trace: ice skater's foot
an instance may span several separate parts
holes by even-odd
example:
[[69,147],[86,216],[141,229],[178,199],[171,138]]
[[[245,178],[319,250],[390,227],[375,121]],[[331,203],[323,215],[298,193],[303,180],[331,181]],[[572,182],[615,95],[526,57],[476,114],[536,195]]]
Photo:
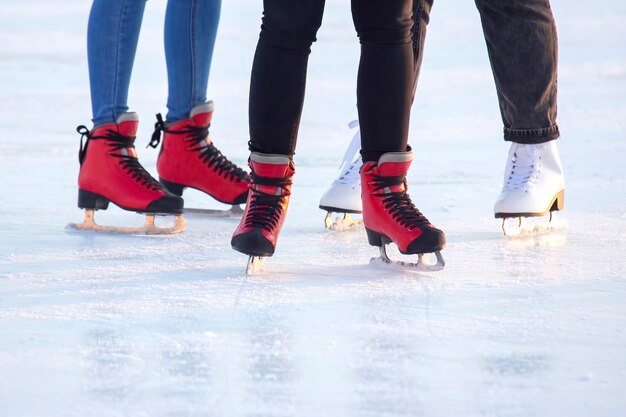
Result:
[[[438,253],[445,247],[445,236],[443,232],[432,225],[428,220],[415,206],[407,193],[406,175],[413,159],[411,152],[395,152],[383,154],[377,162],[366,162],[361,170],[362,195],[363,203],[363,219],[370,245],[382,247],[381,254],[382,261],[389,261],[383,246],[394,242],[402,254],[415,254]],[[437,254],[438,264],[443,269],[443,258]]]
[[[358,120],[354,120],[349,126],[357,129],[355,134],[345,153],[340,169],[339,176],[332,183],[322,196],[319,205],[320,209],[328,211],[325,220],[325,226],[329,229],[340,230],[352,227],[361,223],[359,219],[352,219],[349,214],[362,213],[361,188],[359,172],[362,165],[361,157],[359,153],[360,147],[360,132],[358,126]],[[333,213],[337,213],[340,215],[333,218]]]
[[[123,233],[177,233],[184,229],[184,222],[181,217],[174,228],[160,229],[154,226],[154,215],[181,214],[183,209],[183,199],[171,193],[145,170],[138,160],[134,145],[138,122],[136,113],[124,113],[118,117],[117,122],[95,127],[91,132],[84,126],[80,126],[76,129],[81,135],[81,144],[79,158],[81,166],[79,176],[78,206],[86,210],[84,222],[74,226],[78,229],[85,230],[108,231]],[[148,214],[145,227],[137,228],[117,228],[97,225],[93,220],[94,210],[106,210],[111,202],[126,210]],[[86,138],[84,147],[82,142]]]
[[288,155],[265,154],[252,152],[249,161],[252,180],[245,210],[239,225],[232,237],[231,244],[233,249],[253,257],[264,257],[273,256],[277,242],[287,211],[291,192],[292,178],[295,172],[293,163]]
[[182,195],[185,188],[190,187],[204,192],[218,201],[226,204],[237,205],[244,203],[247,197],[250,181],[249,175],[242,169],[227,159],[215,146],[209,136],[209,127],[212,119],[214,107],[213,101],[192,108],[188,119],[165,125],[160,115],[157,115],[157,122],[150,146],[156,148],[160,142],[160,131],[164,132],[162,145],[157,164],[160,181],[173,193],[177,195]]
[[564,175],[555,139],[549,142],[538,144],[526,144],[512,143],[509,152],[509,156],[506,164],[504,181],[502,190],[494,206],[494,217],[503,219],[503,229],[505,234],[509,234],[506,229],[506,219],[515,217],[521,227],[524,218],[545,216],[549,213],[552,220],[552,212],[560,210],[564,207]]

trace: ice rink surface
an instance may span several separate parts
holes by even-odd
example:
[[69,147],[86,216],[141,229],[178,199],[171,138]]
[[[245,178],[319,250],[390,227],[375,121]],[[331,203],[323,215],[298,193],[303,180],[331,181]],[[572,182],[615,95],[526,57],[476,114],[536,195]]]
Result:
[[[84,39],[90,2],[75,0],[0,0],[0,243],[0,417],[63,416],[373,416],[624,416],[626,399],[626,2],[609,0],[593,6],[582,0],[553,0],[560,41],[559,122],[563,136],[559,144],[566,174],[566,231],[517,241],[503,238],[491,207],[498,193],[508,147],[501,139],[501,122],[478,14],[471,2],[435,1],[417,98],[412,113],[410,139],[416,158],[409,176],[410,193],[420,209],[447,234],[446,269],[439,273],[424,273],[367,264],[376,253],[361,230],[338,233],[324,230],[318,199],[333,178],[351,135],[346,124],[356,116],[354,89],[359,50],[346,1],[330,0],[310,61],[307,97],[300,132],[293,200],[276,255],[266,262],[264,274],[245,277],[246,257],[230,249],[229,240],[238,220],[189,217],[187,232],[171,237],[119,236],[65,231],[64,226],[83,217],[76,206],[79,136],[73,130],[91,119]],[[261,1],[226,0],[224,4],[209,91],[217,106],[211,133],[218,148],[242,166],[247,158],[247,98],[251,61],[260,25]],[[157,151],[146,148],[156,112],[164,112],[166,92],[162,32],[165,1],[150,1],[147,5],[129,103],[143,118],[136,148],[144,165],[154,174]],[[112,208],[96,217],[102,224],[141,225],[142,217]],[[198,193],[185,193],[187,206],[219,207]]]

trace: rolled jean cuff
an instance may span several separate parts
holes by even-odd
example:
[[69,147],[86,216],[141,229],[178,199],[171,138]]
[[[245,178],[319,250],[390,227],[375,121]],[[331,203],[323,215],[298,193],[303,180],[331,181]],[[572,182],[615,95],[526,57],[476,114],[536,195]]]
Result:
[[504,137],[505,141],[510,141],[523,144],[535,144],[544,143],[556,139],[560,136],[558,125],[555,124],[549,127],[533,129],[516,129],[504,128]]

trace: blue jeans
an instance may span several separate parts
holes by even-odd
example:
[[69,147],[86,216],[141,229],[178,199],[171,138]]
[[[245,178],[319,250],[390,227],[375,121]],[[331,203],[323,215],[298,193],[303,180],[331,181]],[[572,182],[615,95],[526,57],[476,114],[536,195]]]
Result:
[[[128,111],[127,99],[130,81],[146,0],[94,0],[89,18],[88,31],[88,61],[94,126],[115,122],[119,115]],[[168,0],[165,21],[165,51],[168,77],[167,122],[173,122],[188,118],[190,110],[196,105],[206,102],[206,93],[212,57],[221,7],[221,0]]]

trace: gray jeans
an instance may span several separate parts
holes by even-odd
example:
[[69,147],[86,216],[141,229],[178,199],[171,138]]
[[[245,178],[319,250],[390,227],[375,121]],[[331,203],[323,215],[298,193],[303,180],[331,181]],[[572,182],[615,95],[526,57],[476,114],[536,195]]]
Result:
[[[559,130],[556,122],[557,110],[557,32],[549,0],[475,0],[480,15],[492,70],[494,76],[501,114],[504,125],[504,140],[528,144],[544,143],[559,137]],[[433,0],[414,0],[413,13],[414,22],[413,33],[416,85],[420,66],[426,28]]]

